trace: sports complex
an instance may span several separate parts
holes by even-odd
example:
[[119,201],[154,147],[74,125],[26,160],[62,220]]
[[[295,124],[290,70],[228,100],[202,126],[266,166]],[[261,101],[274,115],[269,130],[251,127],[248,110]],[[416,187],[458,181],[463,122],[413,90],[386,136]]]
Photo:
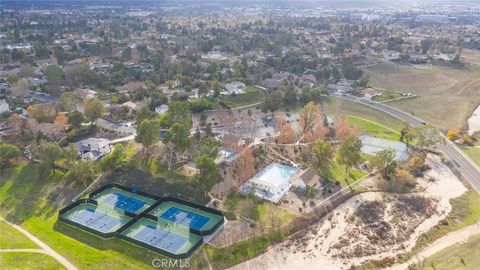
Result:
[[116,237],[173,258],[187,258],[203,243],[203,237],[210,235],[220,229],[224,222],[224,217],[221,211],[173,197],[160,197],[116,184],[108,184],[89,194],[87,198],[76,201],[60,211],[58,220],[65,223],[104,238]]

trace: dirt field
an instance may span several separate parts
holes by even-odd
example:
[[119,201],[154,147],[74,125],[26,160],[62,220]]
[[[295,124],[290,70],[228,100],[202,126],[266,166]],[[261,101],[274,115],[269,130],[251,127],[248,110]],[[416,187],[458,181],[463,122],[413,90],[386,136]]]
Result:
[[[395,194],[379,192],[366,192],[353,197],[338,207],[316,226],[312,227],[308,233],[301,237],[294,237],[268,250],[265,254],[236,266],[231,269],[312,269],[321,265],[323,269],[348,269],[354,265],[359,265],[369,260],[378,260],[386,263],[393,262],[395,257],[411,250],[420,235],[430,229],[446,217],[451,210],[450,199],[457,197],[464,193],[466,189],[450,170],[436,156],[429,156],[427,163],[432,169],[426,172],[424,177],[418,179],[419,189],[423,193],[413,194]],[[437,178],[434,182],[428,180],[432,177]]]
[[365,73],[370,77],[370,85],[383,89],[414,93],[419,96],[417,98],[394,101],[387,103],[404,110],[442,127],[466,127],[466,121],[480,101],[480,51],[465,50],[463,54],[463,61],[467,63],[466,68],[459,68],[442,64],[434,64],[432,68],[418,68],[411,66],[398,65],[390,62],[379,60],[377,65],[364,69]]

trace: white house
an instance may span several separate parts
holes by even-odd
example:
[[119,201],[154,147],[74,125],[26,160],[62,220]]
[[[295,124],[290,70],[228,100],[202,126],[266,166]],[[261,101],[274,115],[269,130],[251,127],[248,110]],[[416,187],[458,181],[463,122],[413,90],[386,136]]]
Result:
[[81,157],[85,159],[97,160],[112,151],[112,147],[109,140],[101,138],[88,138],[75,143]]
[[160,115],[161,115],[167,112],[169,108],[169,106],[165,104],[162,104],[162,105],[155,107],[155,112]]
[[0,114],[8,113],[11,112],[11,111],[8,104],[5,99],[1,99],[3,100],[0,100]]
[[224,88],[225,88],[227,94],[231,95],[232,94],[240,94],[245,93],[245,89],[246,87],[245,83],[237,81],[235,82],[234,82],[226,84]]

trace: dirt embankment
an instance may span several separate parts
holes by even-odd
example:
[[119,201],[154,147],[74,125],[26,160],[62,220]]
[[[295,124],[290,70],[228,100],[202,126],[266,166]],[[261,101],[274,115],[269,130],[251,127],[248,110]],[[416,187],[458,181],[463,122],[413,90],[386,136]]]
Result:
[[412,249],[420,235],[426,232],[446,217],[451,210],[450,199],[461,195],[467,190],[453,173],[442,163],[438,157],[429,155],[427,163],[432,169],[427,172],[423,178],[418,179],[419,188],[422,192],[406,194],[394,194],[379,192],[368,192],[357,195],[338,207],[318,224],[310,228],[308,233],[304,236],[296,239],[290,239],[268,250],[265,254],[236,266],[234,269],[311,269],[320,267],[324,269],[347,269],[353,265],[358,265],[370,260],[389,260]]

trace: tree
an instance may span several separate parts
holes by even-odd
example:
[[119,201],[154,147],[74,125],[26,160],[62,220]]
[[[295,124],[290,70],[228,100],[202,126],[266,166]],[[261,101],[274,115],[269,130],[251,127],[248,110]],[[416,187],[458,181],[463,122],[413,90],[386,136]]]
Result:
[[188,102],[182,101],[174,101],[169,104],[168,111],[160,117],[161,127],[166,128],[170,128],[174,123],[179,123],[183,125],[189,130],[192,126],[192,120],[189,111],[189,106]]
[[298,98],[296,93],[294,89],[292,88],[288,88],[285,94],[284,99],[284,104],[288,106],[292,106],[296,105]]
[[207,137],[201,139],[198,145],[198,156],[206,155],[207,156],[215,160],[218,157],[220,144],[221,144],[218,140],[214,138]]
[[422,39],[421,41],[422,53],[425,54],[426,54],[433,44],[433,40],[430,38],[425,38],[427,39]]
[[68,117],[63,113],[58,113],[54,120],[54,123],[56,127],[60,130],[64,129],[68,124],[69,122]]
[[331,144],[318,138],[315,142],[312,147],[312,164],[317,173],[321,176],[328,179],[331,175],[331,167],[333,163],[334,150]]
[[141,107],[137,112],[136,116],[136,120],[137,124],[141,123],[143,120],[148,119],[152,119],[155,117],[155,113],[151,111],[148,107]]
[[85,119],[83,114],[80,111],[76,110],[71,111],[73,112],[68,113],[68,123],[73,126],[73,127],[78,129],[81,125]]
[[50,142],[41,140],[39,143],[32,145],[31,151],[32,153],[32,157],[34,160],[38,160],[42,163],[45,170],[47,172],[53,171],[55,174],[55,162],[61,158],[63,154],[62,148],[55,142]]
[[395,174],[398,164],[396,160],[395,159],[395,155],[393,151],[389,149],[388,149],[377,152],[377,153],[371,160],[371,165],[376,168],[377,168],[380,173],[384,179],[389,180],[393,179],[392,178]]
[[335,138],[338,140],[342,140],[347,137],[351,135],[356,135],[357,133],[356,129],[348,124],[347,119],[343,117],[339,117],[341,118],[338,118],[334,125]]
[[96,99],[89,99],[84,101],[84,113],[87,120],[90,121],[93,126],[94,121],[95,121],[102,116],[105,111],[103,104],[100,100]]
[[30,116],[39,122],[52,122],[54,119],[56,115],[56,110],[53,104],[49,103],[42,103],[44,104],[31,105],[27,107],[27,111]]
[[135,141],[143,145],[144,149],[148,150],[151,146],[159,140],[159,134],[160,136],[159,128],[159,124],[158,122],[153,120],[145,119],[138,124],[136,129],[137,133],[136,138],[135,136]]
[[218,172],[218,167],[215,163],[214,160],[206,155],[202,155],[195,159],[197,170],[197,174],[195,175],[195,179],[202,189],[206,195],[221,178]]
[[283,125],[280,130],[280,133],[277,139],[279,143],[286,144],[292,143],[295,142],[296,138],[295,130],[293,128],[291,124],[287,123]]
[[168,166],[170,170],[172,164],[176,162],[185,152],[188,147],[189,147],[191,143],[191,139],[189,138],[190,132],[186,126],[179,123],[174,123],[168,130],[163,141],[166,144],[168,152]]
[[416,145],[423,151],[425,147],[428,147],[434,145],[440,141],[440,138],[434,126],[428,125],[423,126],[417,127],[412,130],[413,133],[413,137]]
[[347,61],[342,64],[342,72],[345,77],[346,78],[350,80],[356,80],[360,79],[363,75],[363,71],[359,68],[357,68],[351,61]]
[[10,160],[19,156],[21,152],[20,153],[20,149],[16,146],[11,144],[5,143],[4,142],[0,140],[0,169],[4,169],[5,168],[10,164]]
[[235,174],[239,179],[240,181],[244,181],[246,180],[254,174],[255,170],[255,157],[254,157],[251,149],[247,147],[245,147],[240,153],[239,157],[235,160]]
[[48,81],[48,84],[52,86],[59,86],[63,84],[65,80],[65,75],[62,69],[59,67],[55,65],[50,65],[45,68],[44,73]]
[[65,92],[61,94],[60,99],[60,104],[61,110],[68,112],[74,109],[75,109],[76,98],[73,92]]
[[448,139],[453,140],[454,140],[458,139],[460,134],[460,130],[457,128],[452,128],[448,130],[447,135]]
[[362,158],[361,153],[362,142],[357,136],[349,135],[342,141],[339,147],[336,158],[338,163],[345,166],[345,178],[347,181],[348,169],[357,165],[361,162]]
[[124,156],[123,154],[124,148],[122,144],[116,144],[113,150],[108,154],[100,159],[99,166],[101,170],[105,172],[110,170],[114,170],[115,169],[122,164],[122,161]]
[[67,178],[72,181],[76,181],[81,183],[85,186],[89,183],[93,181],[95,177],[95,172],[94,167],[91,161],[89,160],[78,160],[75,164],[75,166],[72,166],[69,171]]
[[313,130],[315,123],[315,121],[319,113],[320,113],[318,108],[315,104],[314,102],[310,102],[304,106],[300,111],[300,123],[302,127],[302,134],[304,134]]
[[12,95],[20,97],[23,97],[27,95],[29,90],[29,83],[27,79],[25,78],[21,78],[12,85],[11,89]]
[[266,96],[264,103],[264,109],[265,111],[269,111],[273,114],[276,110],[278,110],[281,105],[282,103],[283,105],[283,96],[282,92],[277,90],[278,91],[273,91],[273,92]]

